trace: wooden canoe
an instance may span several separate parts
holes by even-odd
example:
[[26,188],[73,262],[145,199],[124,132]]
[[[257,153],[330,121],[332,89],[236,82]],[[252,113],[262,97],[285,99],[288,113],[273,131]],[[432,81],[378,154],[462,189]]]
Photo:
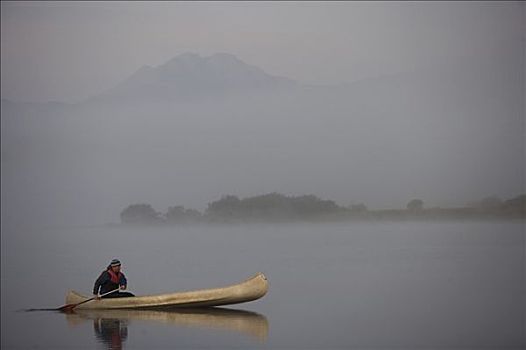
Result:
[[[235,285],[219,288],[191,291],[177,292],[168,294],[152,295],[118,298],[110,298],[90,301],[78,306],[74,309],[143,309],[162,308],[185,307],[195,307],[227,305],[241,303],[255,300],[260,298],[265,295],[268,289],[268,281],[264,274],[258,273],[253,277]],[[79,303],[91,297],[82,295],[74,291],[69,291],[66,297],[66,304],[72,304]]]

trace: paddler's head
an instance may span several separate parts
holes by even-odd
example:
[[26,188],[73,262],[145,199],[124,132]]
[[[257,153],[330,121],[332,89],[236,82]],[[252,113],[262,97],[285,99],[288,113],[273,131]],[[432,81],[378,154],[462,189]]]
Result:
[[110,266],[109,266],[113,272],[117,273],[120,272],[121,267],[121,263],[118,259],[114,259],[110,262]]

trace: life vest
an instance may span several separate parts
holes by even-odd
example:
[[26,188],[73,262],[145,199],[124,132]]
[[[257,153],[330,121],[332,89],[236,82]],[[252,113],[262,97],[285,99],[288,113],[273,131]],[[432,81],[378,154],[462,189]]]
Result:
[[120,279],[122,275],[120,272],[116,274],[113,270],[109,269],[107,271],[110,276],[111,282],[113,282],[115,284],[119,284],[120,280]]

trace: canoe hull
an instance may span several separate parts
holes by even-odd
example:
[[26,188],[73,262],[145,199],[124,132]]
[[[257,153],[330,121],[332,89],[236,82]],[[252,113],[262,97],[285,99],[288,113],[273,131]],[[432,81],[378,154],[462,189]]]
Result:
[[[168,294],[118,298],[111,298],[91,301],[78,306],[77,309],[160,309],[169,308],[192,307],[217,306],[241,303],[256,300],[264,296],[268,290],[268,281],[264,274],[260,273],[238,284],[220,288],[181,292]],[[66,304],[76,304],[90,298],[91,296],[82,295],[74,291],[69,291],[66,297]]]

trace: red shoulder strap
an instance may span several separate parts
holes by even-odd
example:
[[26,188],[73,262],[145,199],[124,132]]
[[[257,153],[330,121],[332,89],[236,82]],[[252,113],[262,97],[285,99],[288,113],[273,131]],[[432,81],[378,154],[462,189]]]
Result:
[[110,269],[107,270],[107,271],[109,274],[112,282],[116,284],[119,284],[120,276],[121,278],[121,273],[116,274]]

